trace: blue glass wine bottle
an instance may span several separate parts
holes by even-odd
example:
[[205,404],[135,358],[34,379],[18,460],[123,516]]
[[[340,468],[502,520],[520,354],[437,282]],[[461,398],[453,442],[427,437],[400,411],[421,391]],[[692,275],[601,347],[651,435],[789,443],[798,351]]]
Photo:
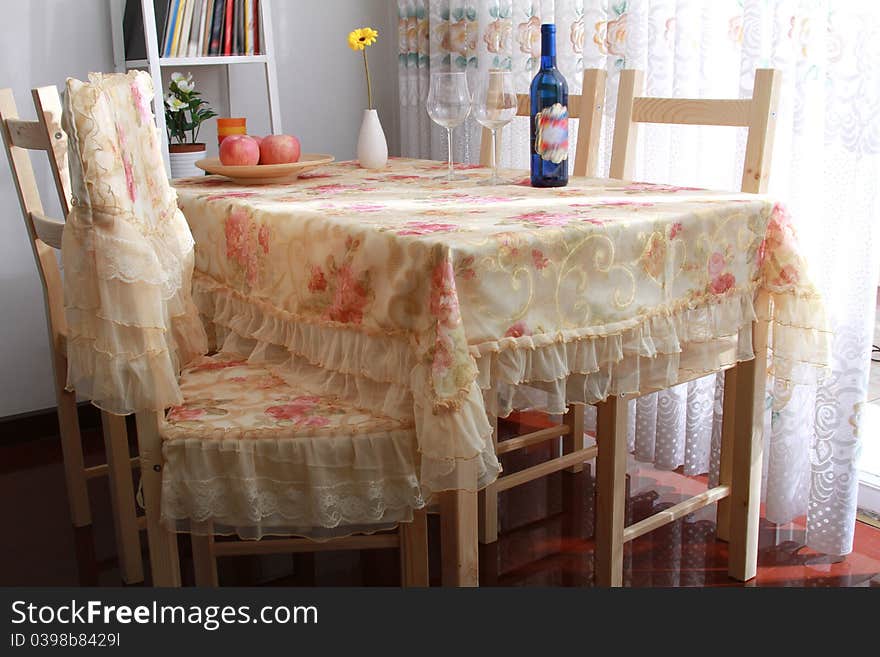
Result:
[[531,118],[530,145],[531,149],[531,184],[536,187],[558,187],[567,185],[568,179],[568,89],[566,80],[556,67],[556,24],[541,24],[541,67],[530,86]]

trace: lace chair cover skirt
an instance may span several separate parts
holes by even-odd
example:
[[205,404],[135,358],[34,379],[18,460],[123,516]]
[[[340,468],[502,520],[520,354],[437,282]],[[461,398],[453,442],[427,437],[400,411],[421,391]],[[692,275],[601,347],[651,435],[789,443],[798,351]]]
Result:
[[303,384],[305,371],[292,374],[290,368],[251,364],[242,356],[227,354],[196,360],[180,375],[184,404],[171,409],[161,429],[163,440],[163,520],[170,529],[201,534],[236,534],[241,538],[258,539],[265,535],[299,535],[319,540],[391,527],[398,523],[411,521],[413,509],[425,506],[418,480],[419,459],[413,422],[362,411],[332,393],[316,394],[314,388]]
[[204,332],[190,297],[194,241],[165,174],[158,137],[148,101],[153,95],[151,77],[139,71],[123,75],[90,74],[88,82],[68,79],[63,119],[69,137],[71,176],[74,197],[63,236],[62,250],[66,312],[68,325],[68,386],[105,410],[118,414],[161,409],[182,402],[176,376],[181,366],[208,349]]

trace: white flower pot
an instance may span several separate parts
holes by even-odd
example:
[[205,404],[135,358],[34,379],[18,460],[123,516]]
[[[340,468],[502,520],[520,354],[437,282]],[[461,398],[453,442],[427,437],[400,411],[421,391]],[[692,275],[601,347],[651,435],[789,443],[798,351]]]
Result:
[[360,131],[357,148],[357,155],[360,166],[369,169],[380,169],[386,166],[388,158],[388,152],[386,138],[376,110],[365,110]]
[[169,151],[171,174],[171,179],[204,175],[204,171],[195,166],[195,162],[206,157],[206,147],[204,143],[197,143],[195,144],[173,144],[169,147]]

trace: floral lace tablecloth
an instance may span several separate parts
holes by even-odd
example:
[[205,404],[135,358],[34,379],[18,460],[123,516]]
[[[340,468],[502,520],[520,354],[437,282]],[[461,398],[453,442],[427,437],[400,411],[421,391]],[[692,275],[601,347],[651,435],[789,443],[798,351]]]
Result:
[[195,301],[227,349],[251,349],[254,357],[294,356],[289,363],[315,384],[346,394],[363,407],[416,420],[424,491],[479,488],[491,482],[499,471],[486,412],[505,416],[511,409],[538,405],[554,413],[573,401],[593,403],[613,394],[643,392],[672,385],[685,376],[715,371],[752,356],[751,328],[759,295],[770,321],[769,362],[772,374],[783,381],[807,381],[828,366],[828,344],[823,307],[798,248],[791,220],[783,207],[762,196],[598,179],[572,179],[567,188],[532,189],[523,172],[506,171],[515,184],[490,187],[477,185],[489,172],[474,168],[465,182],[438,180],[446,164],[394,158],[383,172],[365,170],[350,162],[335,163],[286,184],[244,187],[217,176],[177,180],[178,199],[196,241]]

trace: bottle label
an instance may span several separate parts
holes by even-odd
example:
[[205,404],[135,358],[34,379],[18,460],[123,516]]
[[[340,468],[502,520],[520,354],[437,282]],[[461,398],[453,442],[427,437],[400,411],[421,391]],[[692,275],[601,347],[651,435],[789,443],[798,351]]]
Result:
[[543,160],[559,164],[568,157],[568,114],[567,107],[559,103],[555,103],[537,113],[535,119],[536,130],[535,141],[535,151]]

